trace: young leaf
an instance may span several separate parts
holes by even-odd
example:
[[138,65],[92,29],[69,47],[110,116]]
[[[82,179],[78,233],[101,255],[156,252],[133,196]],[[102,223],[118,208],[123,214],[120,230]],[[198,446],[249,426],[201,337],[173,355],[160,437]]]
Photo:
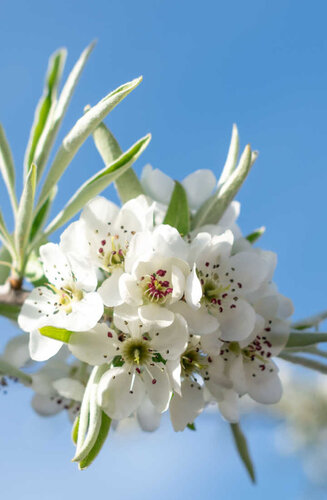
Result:
[[288,341],[286,345],[286,348],[298,347],[303,347],[312,345],[318,343],[323,342],[327,342],[327,334],[325,333],[298,333],[292,332],[289,337]]
[[20,306],[14,304],[2,303],[0,301],[0,315],[5,317],[13,321],[17,321],[18,316],[21,308]]
[[239,153],[239,137],[238,130],[236,124],[233,124],[232,134],[231,139],[230,145],[226,161],[222,172],[218,182],[218,188],[223,184],[224,184],[234,170],[236,166]]
[[246,236],[246,239],[252,244],[254,244],[264,233],[266,229],[264,226],[262,226]]
[[1,124],[0,125],[0,170],[7,188],[10,199],[15,214],[18,208],[17,204],[17,200],[15,190],[15,168],[11,151],[9,144],[6,137],[5,132]]
[[[105,125],[103,122],[96,129],[93,134],[93,138],[96,146],[106,166],[109,165],[122,155],[122,151],[117,141],[113,135]],[[116,179],[115,185],[122,203],[124,203],[133,198],[135,198],[141,194],[144,194],[141,184],[132,168],[130,168],[123,174]]]
[[316,327],[326,319],[327,319],[327,310],[320,313],[301,320],[295,322],[291,325],[293,329],[300,330],[304,330],[312,327]]
[[109,432],[111,424],[111,418],[102,411],[102,415],[101,424],[97,439],[92,449],[84,459],[79,462],[79,470],[83,470],[90,466],[101,450]]
[[134,89],[138,86],[142,79],[141,77],[119,87],[104,98],[79,119],[64,139],[62,144],[57,153],[51,166],[42,189],[39,200],[38,208],[43,204],[47,197],[50,190],[57,182],[63,174],[65,170],[81,146],[90,134],[92,134],[98,125],[113,108],[120,102]]
[[82,53],[69,75],[64,85],[49,121],[37,145],[35,152],[35,162],[38,166],[38,179],[39,179],[44,169],[59,129],[79,79],[87,61],[96,43],[92,42]]
[[57,89],[60,82],[67,54],[66,49],[59,49],[50,57],[48,67],[43,94],[38,104],[35,112],[34,121],[31,131],[24,162],[25,166],[25,174],[27,174],[32,163],[33,163],[35,151],[50,115],[56,101]]
[[230,203],[236,195],[248,174],[252,163],[252,157],[250,145],[247,145],[241,157],[238,165],[219,190],[213,195],[203,204],[195,215],[193,221],[193,228],[195,228],[207,224],[217,224]]
[[181,235],[185,235],[189,232],[190,228],[190,215],[187,197],[185,190],[181,184],[177,181],[175,181],[175,185],[170,201],[163,223],[168,224],[177,229]]
[[[0,250],[0,261],[5,262],[9,264],[12,262],[12,258],[10,253],[8,249],[4,246],[2,246]],[[3,285],[6,281],[10,273],[10,267],[4,265],[0,265],[0,285]]]
[[188,425],[187,423],[187,428],[193,431],[196,431],[196,427],[194,423],[189,423]]
[[44,234],[47,236],[60,227],[77,213],[92,198],[97,195],[107,187],[112,182],[125,172],[130,167],[146,148],[150,141],[152,135],[148,134],[148,135],[136,142],[133,146],[110,165],[101,170],[82,185],[68,202],[64,208],[51,222],[47,227]]
[[9,233],[2,215],[1,210],[0,213],[0,238],[5,246],[7,247],[9,251],[12,255],[13,257],[14,253],[12,237]]
[[39,329],[39,332],[43,335],[50,338],[61,341],[61,342],[68,343],[72,332],[65,329],[55,327],[51,326],[46,326]]
[[231,423],[230,425],[234,439],[237,450],[242,461],[253,483],[257,482],[256,481],[254,467],[250,456],[246,439],[238,423]]
[[297,355],[285,353],[286,352],[281,352],[278,357],[294,364],[302,366],[319,372],[325,374],[327,374],[327,365],[317,361]]
[[56,185],[55,185],[50,192],[48,197],[43,204],[35,214],[30,234],[29,240],[32,241],[42,228],[48,216],[53,201],[57,193],[58,189]]
[[0,358],[0,373],[6,375],[10,376],[19,380],[26,385],[31,385],[32,383],[32,377],[16,367],[12,365],[5,360]]
[[14,236],[16,249],[19,256],[22,259],[28,241],[33,219],[33,210],[35,193],[36,183],[36,168],[35,164],[32,164],[27,175],[19,205],[17,214],[15,232]]
[[74,421],[72,429],[71,436],[72,440],[75,445],[77,444],[77,440],[79,425],[79,419],[80,419],[79,415],[77,415]]

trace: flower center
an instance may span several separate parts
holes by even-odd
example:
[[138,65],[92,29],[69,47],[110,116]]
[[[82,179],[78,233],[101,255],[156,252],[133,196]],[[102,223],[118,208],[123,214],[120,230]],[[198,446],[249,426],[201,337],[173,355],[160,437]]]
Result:
[[[256,359],[262,363],[259,366],[262,371],[264,371],[266,367],[265,365],[266,363],[272,355],[271,349],[272,345],[265,335],[257,335],[255,339],[244,349],[242,351],[244,357],[252,362]],[[265,327],[265,331],[270,332],[270,326]]]
[[181,357],[181,364],[183,375],[190,376],[196,373],[200,373],[201,371],[207,367],[206,361],[207,357],[201,352],[199,348],[193,348],[184,352]]
[[104,270],[110,273],[116,268],[123,267],[127,250],[122,248],[120,244],[115,241],[115,237],[112,235],[109,241],[105,240],[101,240],[100,246],[98,250],[98,257],[100,261],[100,267]]
[[156,272],[149,276],[142,276],[141,280],[143,288],[143,294],[144,298],[150,302],[164,303],[167,299],[172,293],[173,289],[170,284],[170,281],[159,278],[164,278],[167,272],[168,271],[160,269],[156,271]]
[[140,366],[145,364],[151,361],[151,353],[149,349],[149,342],[145,340],[141,339],[130,338],[123,342],[122,351],[122,356],[126,363],[133,365]]
[[57,289],[54,285],[48,284],[48,286],[59,296],[58,305],[62,310],[63,308],[67,315],[72,312],[72,303],[77,302],[83,299],[84,295],[83,291],[77,288],[73,285],[68,285],[59,289]]

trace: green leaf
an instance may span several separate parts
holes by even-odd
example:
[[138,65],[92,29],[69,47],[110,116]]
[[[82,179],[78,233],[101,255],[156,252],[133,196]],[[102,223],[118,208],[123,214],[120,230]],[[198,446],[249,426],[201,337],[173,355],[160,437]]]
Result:
[[217,224],[230,203],[234,198],[242,185],[250,170],[252,163],[252,157],[250,145],[247,145],[241,157],[238,165],[236,168],[217,192],[208,199],[200,208],[193,218],[193,228],[195,228],[207,224]]
[[303,330],[308,329],[314,327],[318,327],[318,325],[327,319],[327,310],[322,312],[304,319],[295,322],[290,326],[294,329],[299,330]]
[[5,360],[0,357],[0,373],[17,379],[26,385],[31,385],[32,383],[32,377],[16,367],[12,365]]
[[26,152],[24,161],[25,167],[25,173],[27,174],[33,162],[35,162],[34,156],[36,149],[56,101],[57,90],[60,82],[67,54],[66,49],[59,49],[50,57],[46,76],[43,94],[37,106]]
[[58,328],[51,326],[46,326],[39,329],[39,332],[43,335],[50,338],[61,341],[61,342],[68,343],[73,332],[66,330],[67,329]]
[[327,365],[324,364],[315,360],[303,357],[298,355],[290,354],[283,352],[277,356],[284,360],[292,363],[298,365],[317,371],[324,374],[327,374]]
[[118,104],[134,89],[138,86],[142,79],[142,76],[121,86],[109,94],[80,118],[66,136],[54,159],[47,176],[40,195],[38,208],[42,205],[48,196],[49,191],[59,180],[77,152],[87,138],[96,128],[110,111]]
[[69,75],[64,85],[50,118],[47,123],[47,125],[38,143],[35,153],[35,162],[38,167],[38,179],[39,179],[44,169],[56,137],[65,114],[79,79],[87,61],[96,43],[92,42],[82,53]]
[[5,317],[13,321],[17,321],[18,316],[21,308],[20,306],[14,304],[2,303],[0,301],[0,315]]
[[14,251],[12,237],[9,233],[2,215],[1,210],[0,213],[0,238],[5,246],[6,246],[9,252],[14,256]]
[[29,239],[31,243],[38,233],[39,233],[47,219],[49,213],[54,199],[57,193],[58,189],[56,185],[55,185],[50,192],[48,197],[43,204],[36,213],[34,217]]
[[0,125],[0,170],[4,180],[10,199],[15,214],[17,210],[17,200],[15,190],[15,168],[13,159],[10,147],[6,137],[5,132],[1,124]]
[[286,348],[297,347],[303,347],[312,345],[318,343],[323,342],[327,342],[327,334],[325,333],[298,333],[292,332],[289,337],[288,341],[286,345]]
[[169,204],[163,223],[168,224],[177,229],[182,236],[186,235],[190,229],[190,214],[187,197],[185,190],[181,184],[177,181],[175,181],[175,185]]
[[24,257],[24,251],[29,238],[31,228],[33,219],[33,210],[35,193],[36,183],[36,168],[35,164],[32,164],[27,175],[24,186],[18,209],[16,221],[15,233],[14,235],[16,250],[21,259]]
[[108,435],[110,428],[111,424],[111,420],[109,416],[107,416],[102,410],[102,415],[101,424],[97,439],[92,449],[84,459],[79,462],[79,470],[83,470],[90,466],[101,450],[104,443]]
[[233,124],[232,134],[231,139],[230,145],[228,153],[224,167],[218,182],[218,187],[224,184],[234,170],[236,166],[239,153],[239,137],[238,130],[236,124]]
[[[5,262],[11,263],[12,262],[12,258],[10,253],[8,249],[4,246],[0,248],[0,261]],[[6,281],[10,273],[10,269],[8,266],[0,265],[0,285],[4,284]]]
[[106,188],[109,184],[115,180],[127,170],[132,165],[145,149],[148,145],[151,139],[151,135],[149,133],[148,135],[136,142],[133,146],[110,165],[101,170],[83,184],[72,197],[61,212],[50,222],[45,231],[45,235],[47,236],[60,227],[82,209],[89,200],[97,195]]
[[[117,141],[113,135],[105,125],[103,122],[96,129],[93,134],[93,138],[96,146],[106,166],[109,165],[122,155],[122,151]],[[141,184],[132,168],[130,168],[115,181],[116,188],[122,203],[124,203],[133,198],[135,198],[141,194],[144,194]]]
[[196,427],[194,423],[189,423],[188,425],[187,423],[187,428],[193,431],[196,431]]
[[266,229],[264,226],[262,226],[246,236],[246,239],[252,244],[256,242],[264,233]]
[[240,457],[253,483],[257,482],[256,481],[254,467],[250,456],[246,439],[238,423],[231,423],[230,425],[234,439],[234,441]]
[[74,421],[72,429],[71,436],[72,440],[75,445],[77,444],[77,440],[79,425],[79,419],[80,419],[79,415],[77,415]]

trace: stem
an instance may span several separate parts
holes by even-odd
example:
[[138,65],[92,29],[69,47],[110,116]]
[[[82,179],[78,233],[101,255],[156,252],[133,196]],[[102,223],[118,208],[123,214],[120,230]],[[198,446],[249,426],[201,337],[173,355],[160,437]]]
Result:
[[290,362],[294,364],[300,365],[305,367],[311,369],[318,371],[322,373],[327,374],[327,365],[324,364],[314,360],[306,358],[296,355],[282,353],[278,355],[280,358]]
[[31,385],[32,383],[32,377],[9,363],[6,361],[0,358],[0,372],[4,375],[5,375],[16,378],[26,385]]

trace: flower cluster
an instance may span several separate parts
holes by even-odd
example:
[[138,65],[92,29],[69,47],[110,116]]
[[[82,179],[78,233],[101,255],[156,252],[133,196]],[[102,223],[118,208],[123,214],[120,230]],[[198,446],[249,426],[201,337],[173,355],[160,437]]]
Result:
[[[228,207],[218,224],[207,224],[184,235],[164,221],[174,186],[173,181],[159,171],[147,166],[140,181],[146,194],[130,200],[120,208],[103,197],[95,197],[85,206],[78,221],[71,223],[61,236],[59,244],[47,243],[40,248],[40,256],[43,264],[45,283],[32,290],[21,309],[18,321],[21,328],[30,333],[29,350],[33,360],[44,361],[56,356],[64,342],[81,365],[103,367],[96,391],[97,404],[111,419],[120,420],[136,414],[145,427],[154,428],[160,420],[160,414],[169,410],[173,428],[179,432],[193,422],[209,402],[217,402],[222,417],[231,422],[239,421],[239,398],[246,394],[259,403],[277,403],[283,390],[273,358],[285,348],[290,330],[291,301],[279,293],[272,279],[276,263],[276,254],[255,247],[243,236],[236,222],[240,209],[239,203],[234,201]],[[212,171],[203,170],[192,174],[182,181],[192,215],[209,197],[217,185]],[[62,376],[54,385],[58,393],[69,395],[69,401],[81,401],[84,386],[79,380]]]

